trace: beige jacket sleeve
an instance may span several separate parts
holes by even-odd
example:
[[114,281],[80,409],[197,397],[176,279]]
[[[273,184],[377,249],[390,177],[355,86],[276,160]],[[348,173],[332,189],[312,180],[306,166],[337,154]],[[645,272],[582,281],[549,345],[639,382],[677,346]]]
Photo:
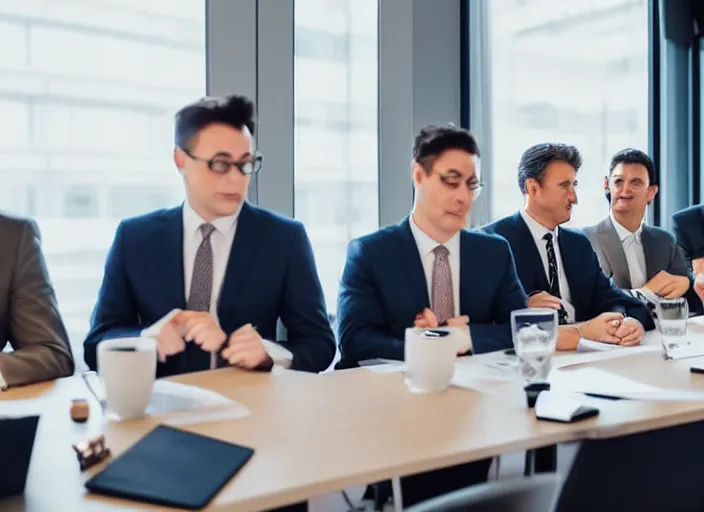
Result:
[[[48,380],[71,375],[74,370],[74,361],[71,351],[66,330],[59,314],[55,293],[51,284],[41,249],[38,229],[32,221],[13,220],[13,224],[19,231],[14,230],[19,236],[14,238],[11,233],[2,233],[0,236],[10,243],[1,250],[16,250],[15,268],[9,274],[9,283],[0,283],[0,290],[6,288],[9,292],[6,304],[7,318],[0,323],[6,325],[6,340],[0,340],[0,348],[8,341],[15,351],[0,353],[0,374],[8,386],[13,386]],[[12,244],[12,238],[20,242]]]

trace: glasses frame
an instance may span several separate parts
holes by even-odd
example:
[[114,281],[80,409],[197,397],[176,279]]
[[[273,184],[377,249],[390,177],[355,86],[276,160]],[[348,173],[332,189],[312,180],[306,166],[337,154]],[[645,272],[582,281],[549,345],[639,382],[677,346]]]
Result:
[[[237,162],[225,159],[225,158],[218,156],[208,159],[193,155],[190,151],[184,148],[181,148],[184,153],[192,159],[198,161],[205,163],[210,171],[220,175],[227,174],[234,166],[242,175],[247,176],[257,174],[261,168],[263,159],[263,155],[258,152],[255,153],[251,161],[243,162]],[[252,169],[249,173],[245,170],[245,166],[251,163]],[[227,169],[221,169],[217,166],[221,164],[226,165]]]

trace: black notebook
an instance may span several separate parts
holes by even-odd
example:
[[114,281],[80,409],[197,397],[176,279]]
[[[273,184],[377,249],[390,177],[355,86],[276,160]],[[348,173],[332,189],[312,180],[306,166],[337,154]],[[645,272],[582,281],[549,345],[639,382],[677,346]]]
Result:
[[254,453],[252,449],[162,425],[157,427],[121,455],[110,462],[106,468],[86,483],[86,488],[95,493],[187,509],[200,509],[205,507],[219,491],[244,465]]
[[26,416],[28,417],[0,418],[0,461],[0,498],[8,496],[21,495],[25,489],[38,424],[40,416]]

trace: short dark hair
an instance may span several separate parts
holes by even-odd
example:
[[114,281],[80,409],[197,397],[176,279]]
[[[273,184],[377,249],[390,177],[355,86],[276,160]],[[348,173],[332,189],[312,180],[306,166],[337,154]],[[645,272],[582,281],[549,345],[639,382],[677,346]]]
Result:
[[572,166],[577,172],[581,168],[582,162],[582,158],[577,148],[571,145],[560,143],[541,143],[528,148],[523,154],[520,160],[518,170],[518,184],[522,193],[525,194],[526,190],[525,184],[528,179],[534,179],[542,184],[546,169],[552,163],[556,161],[564,162]]
[[633,148],[627,148],[618,152],[612,157],[609,169],[609,178],[618,164],[638,164],[642,165],[646,168],[649,182],[650,185],[656,185],[656,176],[654,164],[651,158],[643,151]]
[[212,124],[225,124],[241,131],[245,126],[253,136],[255,131],[254,106],[251,100],[243,96],[233,95],[223,97],[204,97],[184,107],[177,112],[175,118],[175,145],[180,148],[188,150],[194,136],[203,129]]
[[428,125],[422,128],[415,137],[413,148],[413,160],[423,166],[428,173],[434,160],[447,150],[456,149],[463,150],[472,155],[480,156],[479,146],[475,138],[468,130],[449,124],[445,126]]

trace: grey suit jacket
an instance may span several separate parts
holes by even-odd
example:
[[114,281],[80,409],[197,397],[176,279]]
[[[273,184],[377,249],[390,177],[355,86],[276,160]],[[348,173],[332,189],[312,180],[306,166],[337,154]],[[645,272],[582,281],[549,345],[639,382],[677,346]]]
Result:
[[0,353],[0,373],[8,386],[12,386],[53,379],[73,374],[74,362],[65,327],[60,317],[54,291],[50,281],[40,246],[39,232],[35,224],[28,220],[0,215],[0,352],[9,343],[14,351]]
[[[645,257],[646,269],[646,279],[650,280],[659,272],[663,270],[673,275],[686,276],[693,282],[693,276],[690,271],[684,254],[680,246],[676,242],[672,234],[660,228],[644,225],[641,234],[641,240]],[[597,255],[604,274],[608,277],[612,278],[616,286],[623,289],[631,289],[632,285],[626,258],[621,241],[610,217],[608,217],[595,226],[584,228],[584,232],[590,240]],[[689,303],[690,310],[699,312],[702,308],[701,302],[691,288],[685,296]]]

